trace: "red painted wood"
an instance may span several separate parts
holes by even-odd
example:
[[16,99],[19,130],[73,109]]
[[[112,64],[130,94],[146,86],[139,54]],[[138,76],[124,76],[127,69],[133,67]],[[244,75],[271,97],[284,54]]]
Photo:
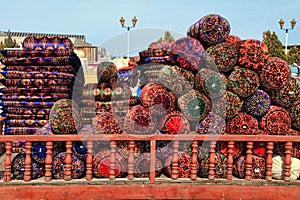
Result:
[[6,144],[5,148],[6,150],[5,166],[4,179],[5,182],[11,181],[11,155],[12,143],[11,141],[7,141]]
[[66,143],[66,156],[65,163],[66,163],[65,165],[64,180],[69,181],[71,180],[71,176],[72,162],[72,142],[68,141]]
[[273,151],[274,147],[273,142],[268,142],[267,145],[267,151],[266,166],[266,180],[271,181],[272,179],[272,159]]
[[88,180],[88,181],[92,179],[92,167],[93,159],[92,155],[93,149],[93,143],[92,141],[88,141],[87,144],[87,151],[86,166],[86,180]]
[[290,177],[291,163],[291,156],[292,142],[286,142],[285,145],[285,158],[284,165],[285,163],[284,170],[284,180],[286,181],[290,181]]
[[246,144],[247,149],[246,154],[247,154],[246,157],[246,164],[245,179],[250,181],[252,177],[252,156],[253,142],[247,142],[247,146]]
[[52,178],[52,163],[53,161],[52,156],[53,142],[49,141],[50,142],[46,142],[46,151],[45,168],[45,181],[50,181]]
[[129,185],[87,185],[65,186],[20,186],[14,187],[4,186],[0,187],[0,193],[1,199],[39,199],[50,200],[55,199],[59,200],[92,199],[230,199],[237,200],[241,199],[246,200],[264,200],[269,199],[298,200],[300,195],[299,187],[295,186],[255,186],[247,185],[249,186],[233,185],[209,185],[187,184],[176,184],[142,185],[133,184]]
[[151,140],[150,145],[150,183],[153,184],[155,183],[155,175],[156,165],[155,167],[156,161],[156,153],[155,155],[156,149],[156,142],[155,140]]
[[233,160],[233,155],[234,141],[230,141],[228,142],[227,159],[227,178],[228,180],[232,180],[232,176]]
[[191,180],[195,180],[197,179],[198,165],[198,141],[193,141],[192,144],[192,159],[191,174]]
[[109,178],[110,180],[114,180],[115,178],[115,173],[116,175],[115,171],[116,155],[116,141],[112,140],[111,142],[110,140],[110,163],[109,174]]
[[32,143],[30,142],[26,142],[25,146],[26,152],[25,165],[24,180],[25,181],[30,181],[31,179],[31,167],[32,169],[31,161],[32,163],[31,158],[31,153]]
[[179,177],[178,173],[179,174],[178,168],[179,164],[179,158],[178,154],[179,146],[179,141],[174,141],[173,146],[173,155],[172,162],[171,166],[172,164],[171,177],[171,178],[175,180]]
[[127,175],[128,180],[133,180],[134,178],[134,155],[135,141],[129,141],[129,150],[128,165],[128,177]]
[[209,164],[210,162],[209,166],[208,179],[213,180],[215,177],[215,154],[216,142],[214,141],[213,140],[210,144],[210,151]]

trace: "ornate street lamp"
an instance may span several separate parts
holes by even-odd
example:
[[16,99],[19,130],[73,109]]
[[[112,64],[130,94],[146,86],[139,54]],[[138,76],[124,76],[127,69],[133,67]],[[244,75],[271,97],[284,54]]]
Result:
[[288,34],[289,30],[295,29],[294,28],[296,24],[296,20],[295,19],[291,19],[293,20],[289,23],[291,23],[291,28],[284,28],[284,23],[285,23],[283,19],[280,19],[279,24],[282,31],[283,29],[286,33],[285,49],[285,54],[287,55],[288,38]]
[[132,20],[132,26],[125,26],[125,20],[122,16],[120,19],[120,21],[122,28],[126,28],[127,30],[127,57],[129,60],[129,51],[130,53],[129,42],[130,40],[129,33],[132,27],[133,28],[134,28],[137,22],[137,19],[135,15],[134,18]]

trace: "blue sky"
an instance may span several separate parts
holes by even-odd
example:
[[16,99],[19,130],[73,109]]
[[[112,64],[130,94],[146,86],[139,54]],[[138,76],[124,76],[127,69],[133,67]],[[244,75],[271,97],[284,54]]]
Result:
[[103,44],[111,38],[122,34],[126,34],[126,30],[121,28],[119,20],[122,15],[126,20],[126,25],[130,25],[132,17],[136,15],[138,19],[137,25],[133,32],[142,29],[157,28],[175,31],[185,36],[188,27],[205,15],[212,13],[216,13],[226,18],[229,22],[231,26],[231,34],[236,35],[243,39],[253,38],[256,39],[262,39],[262,33],[267,30],[275,31],[284,45],[285,41],[285,33],[279,27],[278,21],[282,18],[286,21],[286,26],[290,28],[290,22],[294,17],[297,22],[295,29],[289,32],[289,44],[300,44],[300,0],[194,0],[117,0],[87,0],[83,1],[69,0],[9,0],[1,2],[0,23],[0,30],[5,31],[29,32],[83,34],[87,36],[87,41],[97,46]]

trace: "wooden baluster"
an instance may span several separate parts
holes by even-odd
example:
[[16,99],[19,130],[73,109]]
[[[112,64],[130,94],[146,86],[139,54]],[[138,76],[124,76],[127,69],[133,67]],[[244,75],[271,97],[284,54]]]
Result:
[[208,178],[209,180],[213,180],[215,177],[215,153],[216,143],[215,141],[211,141],[210,144],[210,151],[209,164],[210,162],[209,167]]
[[92,141],[88,141],[87,144],[87,151],[86,166],[86,180],[88,180],[88,181],[92,179],[92,167],[93,159],[92,155],[93,149],[93,143]]
[[285,160],[284,165],[285,163],[284,168],[284,180],[286,181],[290,181],[290,177],[291,161],[291,154],[292,146],[292,142],[286,142],[285,145]]
[[198,141],[193,141],[192,144],[192,158],[191,173],[191,180],[195,180],[197,179],[198,165]]
[[12,143],[11,141],[7,141],[5,146],[6,152],[5,167],[4,178],[4,182],[7,182],[11,181],[11,157]]
[[133,180],[134,178],[134,155],[135,141],[129,141],[129,150],[128,165],[128,180]]
[[31,161],[32,163],[31,158],[31,153],[32,143],[30,142],[26,142],[25,146],[26,152],[25,165],[24,180],[25,181],[30,181],[31,179],[31,167],[32,169]]
[[115,174],[117,173],[115,173],[116,157],[116,141],[112,140],[111,142],[110,140],[110,151],[111,149],[110,156],[110,163],[109,174],[109,178],[110,180],[114,180],[115,178]]
[[252,156],[253,142],[247,142],[247,146],[246,144],[247,149],[246,154],[247,154],[246,157],[246,164],[245,179],[247,180],[251,180],[252,176]]
[[52,156],[53,151],[52,153],[53,147],[53,142],[49,141],[47,141],[46,144],[46,150],[45,167],[45,181],[50,181],[52,178],[52,164],[53,160],[52,158],[53,154]]
[[267,151],[266,166],[266,179],[267,181],[271,181],[272,179],[272,157],[274,146],[273,142],[268,142],[267,145]]
[[227,178],[228,180],[232,180],[232,176],[233,162],[233,155],[234,141],[229,141],[228,144],[227,149],[228,147],[227,154]]
[[156,167],[156,154],[155,156],[156,148],[156,142],[155,140],[151,140],[150,145],[150,183],[153,184],[155,183]]
[[179,177],[179,169],[178,171],[179,165],[179,158],[178,154],[179,150],[179,141],[174,141],[173,146],[173,154],[171,172],[171,178],[175,180]]
[[72,160],[73,160],[72,157],[72,142],[68,141],[66,143],[66,152],[65,165],[64,180],[69,181],[73,178],[71,178]]

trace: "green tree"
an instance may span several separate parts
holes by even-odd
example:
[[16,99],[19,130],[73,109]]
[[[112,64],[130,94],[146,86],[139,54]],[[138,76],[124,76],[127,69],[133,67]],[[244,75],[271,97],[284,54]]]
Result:
[[170,31],[165,31],[164,34],[164,38],[160,37],[157,42],[161,42],[159,43],[164,42],[162,43],[174,42],[175,40]]
[[269,53],[269,57],[278,57],[283,59],[286,60],[286,56],[283,49],[283,46],[275,32],[271,32],[268,30],[263,33],[263,41],[266,45],[268,48]]
[[294,46],[293,47],[289,49],[287,57],[287,63],[291,65],[291,64],[300,62],[300,52],[296,45]]
[[5,38],[4,42],[6,47],[9,48],[17,48],[18,47],[17,43],[15,39],[12,39],[11,34],[9,29],[7,35],[8,35],[7,38]]
[[[4,50],[2,49],[6,48],[5,44],[1,41],[0,42],[0,50]],[[2,60],[3,56],[0,52],[0,60],[1,58]]]

